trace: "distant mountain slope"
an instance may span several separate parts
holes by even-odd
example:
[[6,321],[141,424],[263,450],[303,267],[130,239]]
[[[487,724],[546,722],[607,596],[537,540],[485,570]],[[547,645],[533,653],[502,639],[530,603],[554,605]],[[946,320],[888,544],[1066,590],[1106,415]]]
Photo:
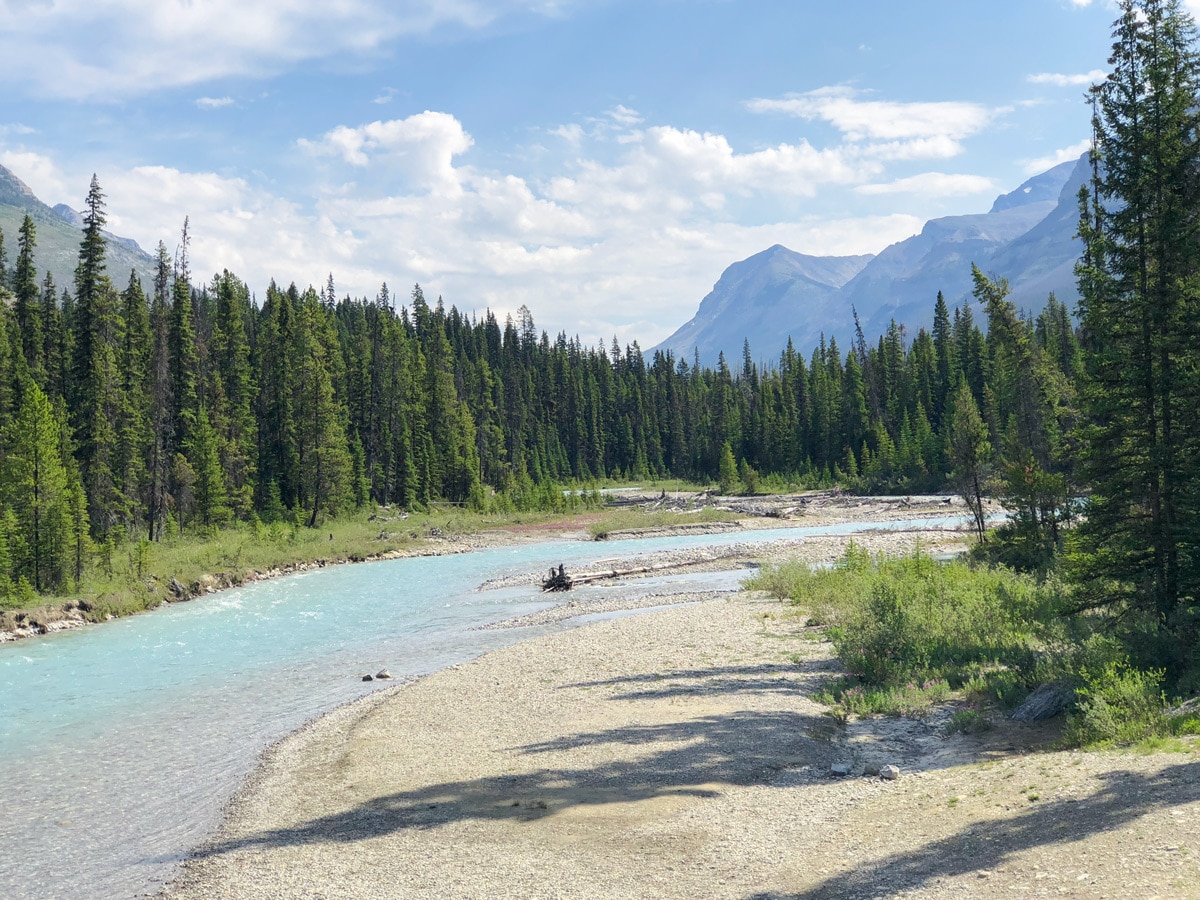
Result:
[[838,314],[836,299],[839,290],[871,261],[871,256],[817,258],[797,253],[778,245],[729,267],[710,293],[702,300],[697,315],[669,339],[670,345],[679,348],[678,354],[691,360],[694,348],[698,348],[702,361],[712,364],[723,350],[731,364],[740,357],[744,339],[749,338],[752,349],[770,345],[779,339],[779,320],[795,320],[799,314],[814,321],[828,319]]
[[935,297],[940,289],[952,306],[970,297],[972,261],[989,274],[1009,279],[1017,306],[1040,310],[1051,291],[1070,304],[1077,298],[1073,267],[1082,249],[1074,235],[1078,220],[1076,192],[1088,175],[1087,157],[1050,169],[997,199],[988,213],[940,218],[927,223],[921,233],[889,247],[874,257],[822,258],[801,255],[778,245],[729,267],[692,319],[654,349],[668,349],[689,361],[697,348],[703,363],[712,365],[722,351],[730,361],[741,357],[744,340],[749,338],[755,360],[776,360],[790,335],[798,349],[807,354],[823,335],[846,346],[853,333],[853,308],[870,338],[883,332],[893,317],[912,332],[931,323]]
[[[14,263],[18,250],[18,235],[24,216],[28,213],[35,223],[37,244],[35,254],[39,282],[43,279],[47,270],[51,271],[58,288],[72,290],[81,239],[82,220],[78,213],[63,205],[51,208],[36,197],[30,188],[8,169],[0,165],[0,227],[3,231],[5,250],[10,266]],[[140,248],[135,241],[105,233],[108,238],[107,257],[107,271],[117,289],[123,289],[128,283],[130,271],[136,269],[146,289],[152,286],[156,265],[154,259]]]

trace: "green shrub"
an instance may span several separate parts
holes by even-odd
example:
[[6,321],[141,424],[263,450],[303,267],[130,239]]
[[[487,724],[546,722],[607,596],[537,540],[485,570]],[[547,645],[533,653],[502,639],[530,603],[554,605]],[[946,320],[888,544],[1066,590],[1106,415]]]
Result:
[[835,683],[816,697],[819,702],[839,708],[843,714],[871,715],[918,716],[925,713],[935,704],[943,702],[950,697],[951,691],[949,684],[943,680],[911,682],[901,686],[881,688],[863,684],[855,678],[847,678]]
[[794,563],[766,569],[749,583],[809,608],[816,619],[830,624],[829,634],[847,670],[865,686],[891,688],[943,679],[955,687],[1002,672],[1012,673],[998,680],[997,687],[1010,697],[1022,690],[1038,666],[1040,648],[1062,600],[1060,586],[1002,569],[976,569],[960,561],[940,563],[918,553],[905,558],[872,560],[862,549],[851,544],[842,560],[830,570],[814,570],[804,564]]
[[950,735],[958,733],[969,734],[977,734],[991,729],[992,723],[990,719],[975,706],[970,706],[954,713],[943,729],[945,734]]
[[1078,704],[1068,721],[1064,739],[1070,746],[1097,746],[1126,745],[1167,733],[1170,729],[1170,723],[1164,711],[1165,699],[1161,689],[1164,674],[1162,670],[1143,671],[1132,668],[1125,662],[1112,662],[1096,673],[1082,672],[1083,686],[1076,690]]

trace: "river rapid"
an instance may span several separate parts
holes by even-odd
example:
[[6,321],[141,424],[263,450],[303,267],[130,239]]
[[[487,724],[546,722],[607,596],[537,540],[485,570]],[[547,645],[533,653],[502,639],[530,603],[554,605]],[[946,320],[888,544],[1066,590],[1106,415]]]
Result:
[[[219,823],[221,810],[269,745],[326,711],[397,682],[361,679],[386,667],[397,680],[411,679],[564,624],[488,631],[481,626],[543,610],[555,601],[532,586],[477,590],[487,580],[562,564],[574,571],[602,558],[746,542],[748,532],[603,542],[556,541],[436,557],[398,559],[325,568],[239,588],[103,625],[0,646],[0,749],[7,797],[0,820],[0,896],[13,899],[58,897],[125,898],[154,893],[177,872],[181,859]],[[954,517],[784,529],[753,533],[756,542],[875,530],[958,526],[963,520]],[[736,588],[736,574],[691,575],[697,589]]]

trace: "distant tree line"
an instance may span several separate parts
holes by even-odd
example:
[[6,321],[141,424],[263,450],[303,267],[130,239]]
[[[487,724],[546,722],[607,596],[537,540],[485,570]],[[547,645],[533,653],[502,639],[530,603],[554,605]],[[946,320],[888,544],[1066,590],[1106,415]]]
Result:
[[[722,357],[714,369],[660,352],[647,361],[636,344],[586,347],[576,339],[539,333],[527,308],[502,323],[490,312],[478,320],[427,301],[418,285],[400,309],[385,285],[375,298],[337,297],[332,277],[322,289],[269,286],[261,303],[227,270],[200,287],[191,281],[187,222],[173,257],[160,242],[154,284],[144,285],[134,272],[119,291],[105,268],[104,194],[92,179],[74,284],[65,289],[36,274],[36,225],[25,218],[11,267],[0,248],[0,460],[0,580],[52,592],[77,580],[95,542],[161,538],[170,531],[211,529],[237,521],[290,519],[312,526],[342,510],[371,503],[417,508],[442,500],[482,509],[554,505],[559,482],[674,477],[719,482],[726,491],[790,482],[907,491],[941,489],[953,478],[975,486],[996,466],[1017,466],[1037,480],[1063,472],[1081,357],[1067,309],[1053,298],[1037,319],[1019,316],[1000,285],[976,275],[989,327],[985,337],[969,304],[951,311],[939,294],[932,329],[909,338],[896,322],[872,345],[859,328],[849,353],[825,340],[806,357],[789,344],[777,363],[760,371],[747,344],[739,370]],[[1040,524],[1042,511],[1032,498],[1029,519]]]

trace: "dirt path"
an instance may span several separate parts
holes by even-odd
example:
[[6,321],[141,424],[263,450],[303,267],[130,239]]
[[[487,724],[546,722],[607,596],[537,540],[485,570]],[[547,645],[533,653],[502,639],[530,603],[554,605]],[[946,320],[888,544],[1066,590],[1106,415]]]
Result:
[[[1045,733],[1004,727],[977,737],[942,737],[935,723],[890,719],[835,728],[811,695],[838,668],[828,645],[800,639],[801,626],[776,601],[742,595],[600,623],[520,644],[335,712],[276,748],[232,808],[226,826],[196,857],[167,895],[178,898],[341,897],[986,897],[1035,896],[1200,897],[1200,766],[1194,753],[1150,755],[1034,752]],[[884,760],[901,765],[903,776],[892,783],[858,774]],[[853,764],[852,778],[829,778],[831,762]]]

